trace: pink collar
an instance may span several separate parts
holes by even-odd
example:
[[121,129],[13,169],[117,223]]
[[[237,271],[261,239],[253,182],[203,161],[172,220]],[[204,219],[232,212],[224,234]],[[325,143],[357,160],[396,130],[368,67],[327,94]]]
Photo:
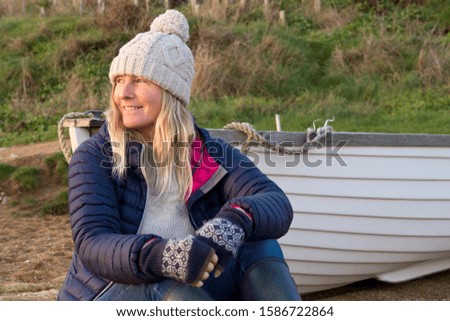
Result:
[[210,155],[207,151],[199,137],[196,137],[192,144],[191,155],[191,166],[193,170],[193,180],[192,193],[193,193],[206,183],[214,174],[220,166]]

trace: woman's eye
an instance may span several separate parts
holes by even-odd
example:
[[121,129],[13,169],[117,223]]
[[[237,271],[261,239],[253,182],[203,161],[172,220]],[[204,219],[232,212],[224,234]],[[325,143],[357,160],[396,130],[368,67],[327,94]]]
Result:
[[120,84],[124,82],[123,78],[116,77],[118,78],[115,79],[115,83],[118,84]]
[[145,83],[145,79],[141,78],[136,78],[135,81],[137,83]]

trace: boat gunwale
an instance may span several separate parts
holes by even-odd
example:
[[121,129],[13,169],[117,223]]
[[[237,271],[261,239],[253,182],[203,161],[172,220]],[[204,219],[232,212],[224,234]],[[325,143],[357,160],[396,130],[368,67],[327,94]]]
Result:
[[[450,135],[442,134],[417,134],[365,132],[329,132],[323,143],[324,146],[344,146],[391,147],[450,147]],[[287,147],[298,147],[303,145],[306,141],[306,132],[279,131],[259,131],[257,132],[270,142]],[[228,142],[239,144],[246,142],[246,134],[237,131],[226,129],[208,129],[213,137],[219,137]]]
[[[346,146],[367,146],[406,147],[410,146],[421,147],[450,147],[450,135],[446,134],[396,133],[366,132],[332,132],[328,133],[324,143],[325,146],[336,146],[337,143],[344,142]],[[270,142],[288,147],[302,146],[306,141],[306,132],[284,131],[274,131],[266,130],[257,132]],[[241,144],[246,142],[247,138],[245,134],[236,130],[226,129],[216,129],[208,128],[212,137],[219,137],[230,143]],[[64,128],[74,127],[90,129],[95,129],[101,127],[106,119],[92,118],[79,118],[77,119],[65,119],[62,124]]]

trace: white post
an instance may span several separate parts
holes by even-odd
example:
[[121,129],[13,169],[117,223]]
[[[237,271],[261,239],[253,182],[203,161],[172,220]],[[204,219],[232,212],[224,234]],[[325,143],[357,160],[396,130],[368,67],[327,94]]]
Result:
[[90,138],[89,130],[88,128],[70,127],[69,128],[69,133],[72,151],[73,153],[79,145],[86,140]]
[[277,114],[275,116],[276,125],[276,129],[278,132],[281,131],[281,125],[280,116],[281,115]]
[[286,26],[286,19],[285,12],[286,11],[282,10],[280,11],[279,12],[280,23],[283,27]]

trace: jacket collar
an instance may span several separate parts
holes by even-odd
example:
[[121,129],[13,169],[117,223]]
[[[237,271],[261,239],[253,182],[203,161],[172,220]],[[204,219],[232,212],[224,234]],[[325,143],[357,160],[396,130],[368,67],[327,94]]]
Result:
[[[227,170],[221,165],[220,157],[223,157],[223,146],[212,140],[208,131],[195,125],[195,128],[197,136],[192,145],[192,149],[191,164],[193,172],[193,187],[191,196],[199,193],[204,195],[215,186],[221,178],[227,174]],[[135,141],[129,141],[127,149],[127,163],[131,170],[141,173],[140,170],[145,149],[142,143]],[[109,142],[111,141],[107,126],[107,122],[99,129],[98,133],[104,141]]]

